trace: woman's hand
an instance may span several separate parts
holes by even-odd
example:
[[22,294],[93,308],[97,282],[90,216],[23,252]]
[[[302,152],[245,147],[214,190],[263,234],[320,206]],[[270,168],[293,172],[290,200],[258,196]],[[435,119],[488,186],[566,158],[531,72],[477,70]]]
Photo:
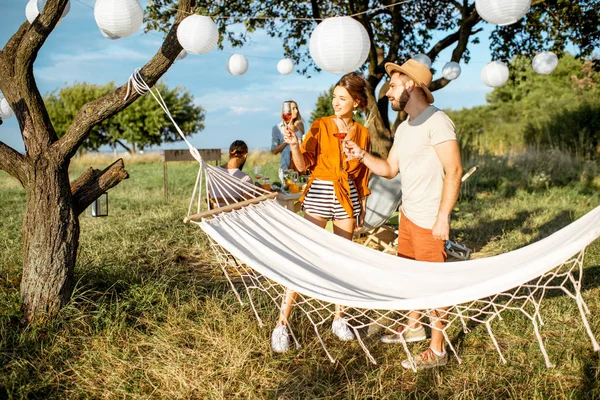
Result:
[[351,140],[344,140],[344,151],[345,153],[348,157],[348,159],[355,159],[353,158],[363,159],[364,155],[365,155],[366,151],[359,146],[354,142]]
[[288,127],[286,127],[283,136],[284,142],[288,144],[292,149],[294,148],[298,148],[299,146],[299,141],[297,135]]

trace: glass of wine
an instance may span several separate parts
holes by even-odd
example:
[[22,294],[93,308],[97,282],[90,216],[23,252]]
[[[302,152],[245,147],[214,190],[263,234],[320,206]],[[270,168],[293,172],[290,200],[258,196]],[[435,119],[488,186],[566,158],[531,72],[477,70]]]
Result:
[[281,111],[282,113],[282,118],[285,127],[289,127],[288,126],[292,118],[292,102],[283,102]]
[[334,121],[337,127],[337,131],[333,132],[333,136],[339,140],[340,148],[340,169],[343,169],[343,156],[345,153],[343,150],[343,143],[348,133],[348,128],[346,123],[340,118],[335,117]]

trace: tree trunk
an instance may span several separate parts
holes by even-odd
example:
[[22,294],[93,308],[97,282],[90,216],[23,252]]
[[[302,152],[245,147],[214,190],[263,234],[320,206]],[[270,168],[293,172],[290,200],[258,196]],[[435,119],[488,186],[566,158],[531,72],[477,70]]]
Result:
[[369,130],[371,138],[371,153],[383,158],[387,158],[388,153],[393,143],[393,136],[382,114],[387,117],[387,98],[379,101],[376,100],[374,95],[369,90],[368,95],[368,109],[370,112],[366,126]]
[[21,297],[25,315],[29,321],[55,315],[63,305],[69,301],[73,289],[72,280],[77,253],[79,234],[79,223],[73,207],[67,166],[41,156],[30,164],[27,191],[27,203],[23,226],[23,249],[24,253],[23,274],[21,285]]

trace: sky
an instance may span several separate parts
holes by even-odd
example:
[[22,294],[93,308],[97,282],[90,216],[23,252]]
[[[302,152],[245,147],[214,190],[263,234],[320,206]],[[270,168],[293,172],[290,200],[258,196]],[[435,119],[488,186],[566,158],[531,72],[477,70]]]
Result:
[[[251,34],[251,41],[240,48],[233,49],[226,44],[223,50],[216,49],[204,55],[190,55],[174,64],[161,80],[171,87],[181,85],[193,95],[196,103],[206,110],[205,129],[191,137],[191,143],[198,148],[227,148],[233,140],[242,139],[253,149],[270,147],[271,127],[279,121],[281,102],[290,99],[297,101],[302,115],[307,122],[319,96],[341,77],[327,72],[313,73],[311,79],[299,74],[282,75],[277,72],[277,63],[283,56],[283,44],[280,39],[270,38],[263,30]],[[84,82],[103,85],[112,81],[119,85],[124,84],[135,69],[144,65],[156,52],[162,43],[162,35],[155,32],[144,34],[143,29],[129,37],[111,41],[102,36],[95,22],[93,10],[94,0],[71,0],[71,11],[54,30],[40,51],[34,65],[34,73],[39,90],[43,94],[71,85]],[[490,28],[481,34],[481,43],[470,47],[472,61],[468,64],[461,63],[462,75],[443,89],[434,92],[437,107],[457,109],[485,104],[485,95],[492,90],[481,82],[480,70],[491,58],[488,39]],[[2,48],[25,20],[26,0],[0,0],[0,48]],[[16,118],[12,117],[0,125],[0,140],[22,152],[24,148]],[[248,71],[243,76],[231,76],[226,69],[227,60],[233,52],[245,55],[249,63]],[[440,77],[443,65],[450,60],[451,48],[439,55],[432,67],[437,70],[434,79]],[[164,144],[161,148],[185,148],[182,142]],[[442,33],[435,33],[434,38],[441,38]]]

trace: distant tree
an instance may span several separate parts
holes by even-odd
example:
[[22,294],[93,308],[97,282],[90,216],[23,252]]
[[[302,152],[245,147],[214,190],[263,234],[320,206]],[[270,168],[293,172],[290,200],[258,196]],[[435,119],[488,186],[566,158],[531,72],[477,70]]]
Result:
[[314,122],[317,119],[326,116],[334,114],[333,106],[331,101],[334,88],[335,88],[333,84],[328,90],[321,93],[318,97],[315,105],[315,109],[311,113],[310,117],[311,117],[310,123]]
[[[82,144],[82,147],[88,150],[97,150],[100,146],[107,145],[114,146],[119,145],[129,152],[134,153],[148,146],[181,140],[172,123],[152,96],[142,96],[126,109],[118,114],[101,122],[93,128]],[[65,134],[71,125],[79,109],[88,102],[108,94],[116,89],[114,82],[103,86],[85,83],[81,83],[55,91],[45,96],[44,100],[52,123],[59,138]],[[193,96],[181,87],[170,89],[163,83],[159,83],[155,86],[160,92],[175,120],[185,135],[190,135],[198,132],[204,128],[203,122],[205,117],[203,108],[194,104]]]
[[[226,40],[235,46],[243,45],[255,29],[264,28],[273,37],[281,38],[286,56],[296,61],[301,73],[309,73],[314,67],[308,48],[309,37],[319,19],[341,15],[353,15],[366,29],[371,40],[371,49],[363,70],[371,87],[369,109],[373,116],[369,122],[373,152],[386,154],[392,142],[388,111],[389,103],[385,95],[385,84],[379,92],[375,91],[381,81],[387,79],[384,68],[386,62],[403,62],[416,53],[425,53],[434,61],[444,49],[453,49],[449,61],[470,61],[469,47],[478,41],[478,35],[486,24],[476,12],[474,0],[447,0],[443,1],[417,0],[399,2],[390,0],[271,0],[239,0],[203,2],[197,7],[201,14],[214,16],[225,15],[229,18],[215,18],[221,32],[221,42]],[[531,9],[526,16],[515,24],[503,27],[495,27],[491,35],[493,56],[497,59],[509,60],[515,55],[531,56],[538,50],[552,50],[560,54],[569,42],[576,46],[580,55],[589,55],[600,45],[600,15],[596,2],[588,0],[533,0]],[[173,12],[170,0],[152,0],[147,9],[149,18],[148,29],[168,29]],[[432,82],[431,89],[435,91],[447,85],[450,81],[440,78]],[[228,31],[228,27],[235,24],[244,24],[244,30]]]
[[488,151],[499,153],[524,149],[529,146],[558,148],[589,157],[599,155],[600,132],[600,73],[594,71],[592,60],[582,61],[565,52],[556,69],[551,75],[541,75],[532,70],[530,59],[517,56],[510,64],[511,75],[508,82],[487,95],[487,105],[456,111],[448,111],[456,125],[461,147],[467,152]]

